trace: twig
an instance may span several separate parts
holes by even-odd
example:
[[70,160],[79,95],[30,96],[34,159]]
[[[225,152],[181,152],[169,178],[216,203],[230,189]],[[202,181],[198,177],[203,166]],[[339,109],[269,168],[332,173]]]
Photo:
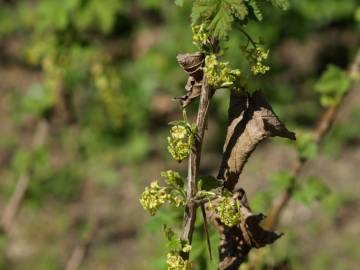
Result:
[[[4,211],[1,217],[1,229],[5,234],[9,231],[20,208],[24,197],[29,185],[30,180],[31,176],[30,177],[30,172],[26,172],[21,175],[17,183],[14,191],[8,203],[5,207]],[[34,149],[42,145],[46,139],[48,131],[48,125],[46,121],[39,122],[34,135],[32,144],[31,148]]]
[[96,220],[92,221],[90,225],[91,226],[89,232],[86,236],[74,250],[69,259],[66,265],[65,270],[78,270],[83,262],[89,250],[97,232],[99,228],[99,222],[96,218]]
[[26,191],[27,190],[30,178],[27,174],[22,174],[19,178],[14,191],[8,203],[5,208],[5,209],[1,218],[1,224],[2,228],[5,233],[8,232],[12,225],[16,215],[17,214],[24,196]]
[[[297,181],[297,179],[303,171],[304,167],[308,160],[299,158],[296,165],[293,170],[292,175],[292,180],[288,188],[276,198],[273,200],[272,206],[265,224],[266,229],[272,229],[276,228],[279,222],[283,209],[285,209],[293,194]],[[342,97],[341,101],[334,106],[328,108],[322,115],[319,121],[313,130],[313,136],[316,144],[320,145],[328,132],[332,126],[337,116],[339,109],[344,105],[344,101],[347,95],[356,88],[360,86],[356,83],[347,93],[347,94]],[[354,61],[351,65],[349,69],[349,75],[355,77],[360,75],[360,51],[359,51]]]
[[207,244],[208,250],[210,261],[212,261],[212,254],[211,243],[209,233],[208,224],[207,219],[206,212],[204,204],[201,204],[200,206],[204,222],[204,229],[205,231]]
[[[196,211],[197,205],[193,202],[197,191],[196,188],[196,179],[198,178],[200,161],[201,157],[201,153],[202,143],[206,126],[206,121],[208,113],[210,103],[211,99],[213,93],[204,76],[201,91],[200,100],[196,123],[197,128],[195,138],[195,143],[189,158],[188,168],[187,191],[187,203],[183,220],[182,233],[181,239],[191,244],[194,227],[196,216]],[[190,253],[183,253],[182,256],[184,259],[188,259]]]

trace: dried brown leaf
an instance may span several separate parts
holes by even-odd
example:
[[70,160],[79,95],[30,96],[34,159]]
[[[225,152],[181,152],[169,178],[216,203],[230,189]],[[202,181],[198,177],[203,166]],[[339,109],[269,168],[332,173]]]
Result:
[[247,217],[243,225],[243,231],[246,232],[249,237],[251,246],[258,248],[259,248],[272,243],[282,236],[282,234],[276,232],[264,230],[260,225],[260,224],[265,217],[264,215],[260,213],[261,214],[252,214]]
[[[264,230],[260,225],[265,216],[262,214],[253,214],[250,208],[249,208],[245,192],[242,188],[240,191],[234,192],[233,198],[238,200],[240,202],[241,220],[238,226],[228,227],[222,223],[215,212],[210,210],[207,215],[218,230],[221,237],[219,248],[220,261],[218,269],[225,270],[238,269],[241,263],[245,261],[249,252],[253,248],[259,248],[272,243],[282,236],[282,234],[270,231]],[[212,204],[216,204],[215,200]]]
[[250,155],[255,149],[260,142],[269,137],[277,136],[295,140],[295,134],[287,129],[274,112],[261,91],[257,91],[251,96],[232,91],[230,99],[227,134],[224,146],[222,163],[219,171],[218,178],[225,180],[225,186],[228,190],[232,191],[237,183],[242,170]]
[[196,82],[195,78],[191,76],[188,79],[187,83],[185,86],[186,94],[180,97],[175,98],[175,100],[178,100],[180,104],[183,108],[187,106],[196,98],[201,94],[202,83],[200,82]]
[[176,57],[180,65],[189,76],[189,77],[185,86],[186,94],[180,97],[176,98],[179,102],[182,107],[185,107],[191,103],[196,97],[200,96],[202,86],[203,74],[203,69],[205,58],[203,53],[198,52],[192,54],[186,53],[188,54],[180,54]]
[[204,66],[205,58],[204,54],[200,52],[195,52],[197,53],[191,53],[181,54],[177,55],[177,60],[180,65],[188,75],[194,77],[196,81],[200,82],[201,81],[203,76],[203,72],[202,67]]

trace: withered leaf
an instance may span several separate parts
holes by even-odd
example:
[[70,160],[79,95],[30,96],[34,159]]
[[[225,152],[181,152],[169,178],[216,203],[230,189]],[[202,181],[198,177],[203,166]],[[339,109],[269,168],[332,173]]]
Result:
[[203,53],[198,52],[194,53],[180,54],[176,57],[180,65],[189,76],[189,77],[185,86],[186,94],[182,96],[174,99],[179,100],[181,107],[185,107],[191,103],[196,97],[200,96],[202,85],[203,76],[203,72],[202,68],[204,65],[205,57]]
[[250,214],[245,218],[244,223],[240,225],[245,239],[249,245],[253,246],[251,247],[259,248],[272,243],[274,242],[283,235],[283,234],[271,231],[264,230],[260,225],[261,221],[266,217],[264,215],[260,213],[261,214]]
[[202,81],[203,73],[202,67],[204,66],[205,59],[205,55],[204,54],[200,52],[195,52],[197,53],[193,53],[179,54],[177,56],[177,60],[180,65],[188,75],[194,77],[194,79],[198,82]]
[[265,217],[263,214],[253,214],[249,206],[245,192],[242,188],[238,191],[234,192],[234,197],[239,201],[241,206],[240,209],[242,219],[240,223],[240,227],[245,240],[252,247],[259,248],[272,243],[283,235],[275,232],[265,230],[259,225]]
[[195,78],[191,76],[188,79],[187,83],[185,86],[186,94],[180,97],[176,97],[175,100],[178,100],[180,104],[183,108],[189,105],[196,97],[200,96],[201,92],[202,84],[201,82],[196,82]]
[[274,112],[261,91],[254,92],[252,96],[231,91],[228,121],[228,125],[227,134],[223,150],[223,160],[217,178],[225,180],[225,186],[229,191],[233,190],[238,180],[243,168],[249,157],[259,143],[269,137],[277,136],[295,140],[295,134],[287,129]]
[[[221,239],[219,249],[220,257],[220,261],[218,269],[225,270],[234,269],[238,269],[241,263],[246,260],[249,251],[253,248],[259,248],[272,243],[282,236],[282,234],[265,230],[259,225],[264,218],[264,214],[253,214],[248,204],[245,191],[242,189],[234,192],[233,198],[239,201],[240,205],[241,219],[240,223],[236,226],[228,227],[221,222],[214,210],[209,210],[207,215],[220,233]],[[216,204],[217,202],[213,200],[212,204]]]

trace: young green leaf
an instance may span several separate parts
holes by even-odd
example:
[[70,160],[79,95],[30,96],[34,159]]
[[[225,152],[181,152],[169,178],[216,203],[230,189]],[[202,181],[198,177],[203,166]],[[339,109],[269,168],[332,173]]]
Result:
[[171,252],[178,252],[182,250],[182,244],[180,240],[176,235],[171,228],[165,225],[163,225],[163,229],[168,242],[167,243],[168,250]]
[[257,1],[255,0],[250,0],[249,3],[249,4],[252,8],[254,14],[256,18],[260,21],[262,21],[263,17],[263,15],[260,9],[257,4]]
[[193,25],[199,23],[200,19],[203,18],[204,18],[204,22],[207,18],[208,20],[215,12],[217,8],[217,1],[215,0],[197,0],[199,1],[195,1],[193,6],[191,16]]
[[202,190],[209,191],[218,188],[222,186],[222,182],[216,178],[212,176],[206,176],[199,179],[197,187],[198,187],[198,190]]
[[244,20],[248,14],[248,10],[244,2],[243,1],[235,0],[228,0],[223,2],[229,2],[227,3],[231,8],[232,12],[234,16],[238,18],[240,20]]
[[191,17],[194,24],[207,22],[208,26],[208,29],[211,33],[211,35],[219,39],[226,39],[231,29],[231,25],[235,18],[239,20],[244,20],[248,14],[247,8],[243,0],[199,0],[194,3]]
[[289,1],[287,0],[267,0],[270,1],[273,6],[274,4],[274,6],[279,8],[283,10],[286,10],[289,6]]
[[[249,7],[251,7],[255,16],[258,20],[262,20],[262,13],[258,7],[257,0],[195,0],[191,17],[194,24],[206,23],[208,25],[208,29],[213,37],[223,40],[227,38],[233,22],[235,21],[246,22],[247,17],[249,14]],[[272,5],[285,10],[288,6],[288,0],[268,0]]]
[[213,19],[209,25],[209,29],[212,31],[213,35],[214,36],[220,39],[222,39],[226,38],[231,28],[231,24],[233,20],[232,16],[231,15],[222,4],[220,7],[218,11]]
[[321,104],[326,107],[333,106],[337,104],[341,99],[344,94],[350,89],[351,83],[351,78],[341,69],[333,65],[329,65],[326,70],[321,77],[314,87],[315,91],[321,95]]

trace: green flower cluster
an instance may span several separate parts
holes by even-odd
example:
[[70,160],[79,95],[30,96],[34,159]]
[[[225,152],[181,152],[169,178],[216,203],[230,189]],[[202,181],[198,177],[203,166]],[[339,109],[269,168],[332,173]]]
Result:
[[206,31],[206,26],[205,24],[195,25],[197,24],[192,24],[191,29],[192,27],[193,39],[193,43],[198,49],[203,50],[204,46],[206,46],[210,45],[210,36],[207,30]]
[[163,173],[162,171],[161,176],[165,178],[165,182],[169,185],[175,187],[182,188],[184,184],[183,180],[178,172],[170,170],[164,172]]
[[192,247],[191,245],[187,244],[185,244],[182,249],[183,252],[185,253],[189,253],[191,251]]
[[140,198],[140,202],[144,209],[150,213],[151,216],[155,215],[156,211],[165,203],[168,198],[168,195],[165,187],[160,187],[157,181],[155,181],[150,184],[150,188],[146,187]]
[[184,198],[180,196],[173,196],[173,194],[169,194],[167,198],[168,202],[172,204],[176,207],[180,207],[185,205],[186,203]]
[[209,85],[215,88],[230,87],[234,85],[241,75],[241,71],[238,69],[233,69],[233,70],[228,67],[229,62],[222,62],[217,59],[217,55],[213,54],[206,56],[205,61],[204,73],[205,73]]
[[218,206],[216,207],[216,211],[222,223],[229,227],[232,227],[238,224],[240,221],[241,216],[240,211],[240,204],[230,197],[222,197],[220,202]]
[[195,128],[190,126],[189,124],[181,122],[173,126],[170,130],[170,136],[167,138],[168,142],[168,150],[174,159],[180,162],[187,158],[188,158],[189,155],[191,151],[192,146],[194,142],[194,136]]
[[172,252],[167,254],[167,260],[168,270],[190,270],[192,267],[191,261],[185,260],[178,254]]
[[269,54],[269,50],[266,50],[260,47],[258,47],[250,48],[246,46],[242,46],[241,48],[244,53],[245,53],[245,57],[247,58],[250,63],[251,67],[250,69],[253,75],[264,74],[271,69],[271,68],[263,63],[267,59]]
[[164,172],[161,173],[161,176],[165,178],[165,181],[169,187],[167,188],[168,190],[168,195],[167,199],[169,203],[170,203],[177,207],[183,206],[187,203],[185,203],[186,194],[184,188],[183,190],[184,182],[179,173],[171,170]]
[[165,182],[168,183],[166,187],[159,186],[158,181],[155,181],[150,184],[150,187],[146,187],[140,198],[140,202],[144,209],[150,213],[150,215],[155,215],[156,211],[166,202],[175,206],[176,207],[184,206],[186,204],[185,200],[186,196],[185,190],[183,188],[184,183],[183,180],[178,172],[170,171],[171,170],[161,173],[161,176],[165,178]]

